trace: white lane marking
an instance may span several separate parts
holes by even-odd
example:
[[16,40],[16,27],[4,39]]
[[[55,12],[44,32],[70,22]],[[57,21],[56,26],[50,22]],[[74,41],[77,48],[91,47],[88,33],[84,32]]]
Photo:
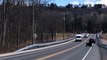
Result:
[[50,48],[59,46],[67,44],[72,42],[76,40],[74,38],[73,40],[63,43],[59,44],[46,47],[35,49],[25,51],[19,52],[15,52],[3,54],[0,55],[0,57],[3,57],[11,55],[19,54],[31,52],[36,51],[42,50]]
[[85,59],[90,52],[92,48],[91,46],[90,48],[86,54],[83,58],[82,60],[86,60]]

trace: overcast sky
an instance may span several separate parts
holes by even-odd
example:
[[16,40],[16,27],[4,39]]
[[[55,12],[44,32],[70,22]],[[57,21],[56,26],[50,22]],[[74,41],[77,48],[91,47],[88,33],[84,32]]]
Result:
[[[98,3],[107,5],[107,0],[52,0],[51,2],[55,3],[59,6],[64,6],[68,4],[68,3],[77,4],[98,4]],[[0,4],[2,1],[4,0],[0,0]]]

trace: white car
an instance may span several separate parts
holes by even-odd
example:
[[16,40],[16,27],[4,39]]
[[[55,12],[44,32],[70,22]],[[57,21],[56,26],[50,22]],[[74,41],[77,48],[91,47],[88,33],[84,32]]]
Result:
[[88,38],[89,34],[88,33],[84,33],[82,34],[84,38]]
[[89,33],[87,33],[87,38],[89,35]]
[[76,34],[75,39],[76,43],[78,41],[82,41],[83,36],[81,35],[83,34]]

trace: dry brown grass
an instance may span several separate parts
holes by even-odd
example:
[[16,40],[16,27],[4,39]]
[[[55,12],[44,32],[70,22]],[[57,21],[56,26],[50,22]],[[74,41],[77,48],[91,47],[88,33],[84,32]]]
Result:
[[[63,40],[63,34],[61,33],[57,33],[56,36],[56,41],[60,41]],[[74,34],[70,33],[65,33],[64,38],[65,39],[67,39],[74,36]]]

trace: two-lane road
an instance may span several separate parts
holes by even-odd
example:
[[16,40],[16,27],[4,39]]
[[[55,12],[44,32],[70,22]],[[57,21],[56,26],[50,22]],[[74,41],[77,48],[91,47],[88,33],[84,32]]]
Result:
[[47,49],[42,49],[38,51],[34,51],[27,53],[18,54],[2,57],[0,57],[0,60],[82,60],[86,54],[89,50],[90,48],[89,47],[85,47],[85,46],[88,41],[88,40],[90,37],[93,38],[96,36],[94,35],[90,35],[88,39],[83,39],[83,41],[81,42],[71,42],[69,41],[68,43],[61,45],[54,46]]

